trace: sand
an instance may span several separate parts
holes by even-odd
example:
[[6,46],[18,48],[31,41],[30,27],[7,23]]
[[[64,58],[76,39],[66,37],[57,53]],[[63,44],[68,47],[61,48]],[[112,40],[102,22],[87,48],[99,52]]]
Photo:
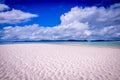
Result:
[[120,80],[120,48],[116,47],[112,48],[113,47],[105,47],[85,46],[78,46],[66,45],[46,44],[8,44],[6,45],[0,45],[0,80]]

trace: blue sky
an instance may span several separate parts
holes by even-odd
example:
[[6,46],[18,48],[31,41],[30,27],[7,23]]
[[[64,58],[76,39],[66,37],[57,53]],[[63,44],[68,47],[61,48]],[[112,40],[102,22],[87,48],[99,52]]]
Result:
[[102,39],[106,40],[113,39],[120,39],[120,5],[119,0],[71,0],[23,0],[25,1],[19,0],[0,0],[1,4],[0,5],[0,40],[48,40],[65,40],[69,39],[82,40],[86,39],[89,40],[96,39],[94,40]]
[[69,11],[70,11],[71,8],[76,6],[80,6],[84,7],[89,6],[105,6],[105,7],[109,6],[114,3],[119,1],[115,0],[23,0],[25,1],[19,0],[6,0],[5,3],[9,5],[9,6],[13,8],[22,10],[23,11],[29,12],[40,15],[36,18],[35,18],[29,22],[29,24],[36,23],[41,25],[42,26],[55,26],[59,24],[60,24],[60,16],[65,13]]

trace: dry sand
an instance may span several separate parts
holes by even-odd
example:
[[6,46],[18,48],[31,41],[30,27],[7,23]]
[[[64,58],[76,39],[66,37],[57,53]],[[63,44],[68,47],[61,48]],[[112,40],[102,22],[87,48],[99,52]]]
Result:
[[7,45],[0,45],[0,80],[120,80],[120,48],[99,47],[85,46],[75,46],[65,45],[45,44],[11,44]]

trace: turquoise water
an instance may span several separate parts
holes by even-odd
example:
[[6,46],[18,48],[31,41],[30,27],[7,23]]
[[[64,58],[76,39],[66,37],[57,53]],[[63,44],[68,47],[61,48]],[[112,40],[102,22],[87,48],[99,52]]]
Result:
[[[68,44],[83,45],[89,45],[92,46],[90,45],[97,46],[113,46],[120,47],[120,41],[116,41],[112,42],[78,42],[68,43]],[[67,44],[67,43],[66,43],[66,44]]]
[[108,41],[102,42],[71,42],[67,41],[69,42],[14,42],[0,43],[1,44],[63,44],[76,45],[87,45],[100,46],[113,46],[120,47],[120,41],[110,41],[106,42]]

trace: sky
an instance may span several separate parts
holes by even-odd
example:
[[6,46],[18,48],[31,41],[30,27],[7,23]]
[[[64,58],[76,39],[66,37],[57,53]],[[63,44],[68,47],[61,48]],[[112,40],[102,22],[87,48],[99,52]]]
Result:
[[0,41],[15,41],[34,40],[32,41],[41,40],[70,40],[68,39],[77,40],[120,40],[120,1],[118,0],[23,0],[0,0]]

